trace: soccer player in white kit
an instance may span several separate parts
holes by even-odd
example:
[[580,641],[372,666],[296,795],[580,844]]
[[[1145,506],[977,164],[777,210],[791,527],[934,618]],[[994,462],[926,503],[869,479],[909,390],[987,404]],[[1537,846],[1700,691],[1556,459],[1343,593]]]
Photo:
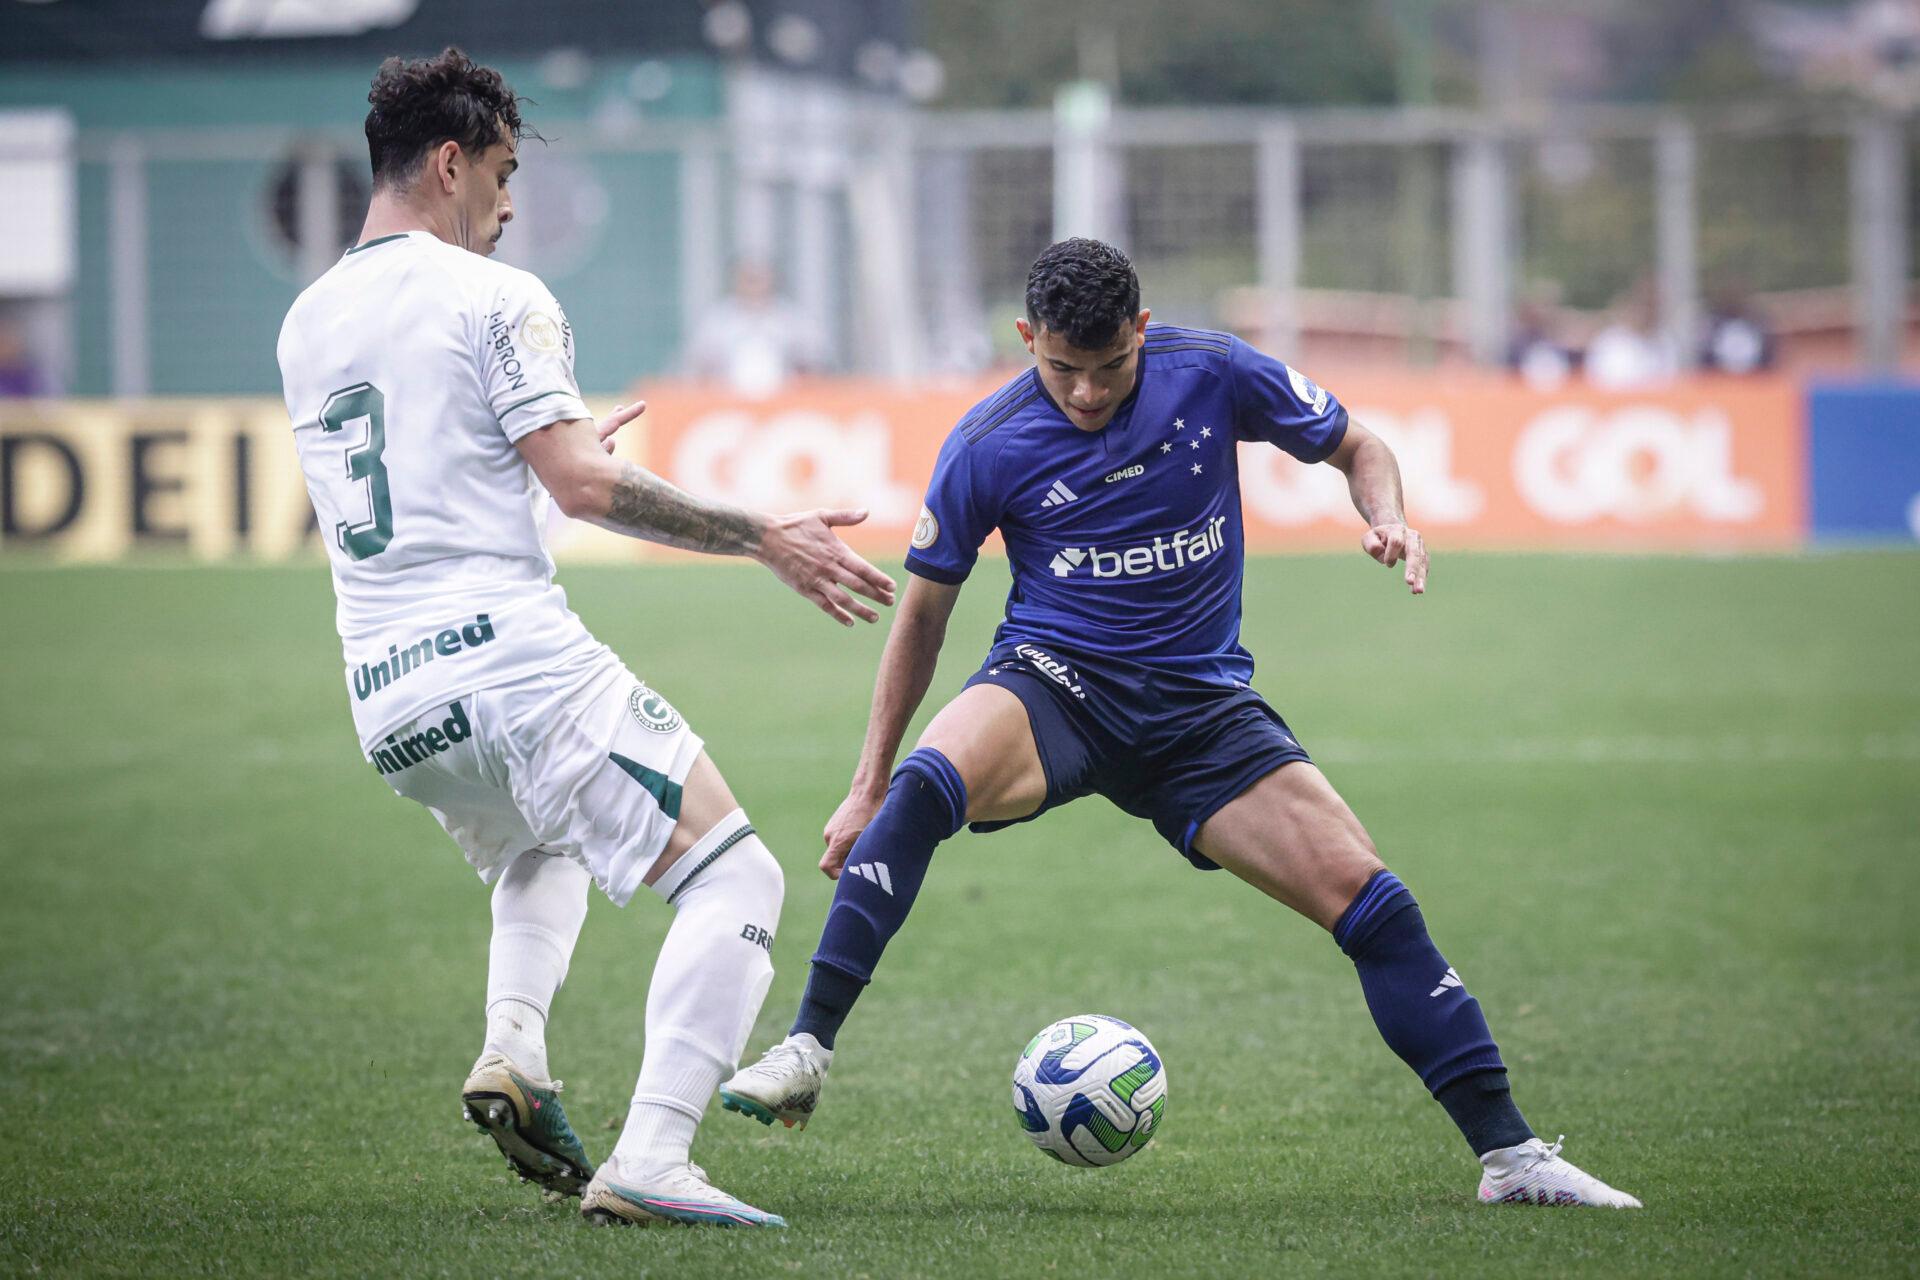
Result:
[[[878,616],[848,590],[891,605],[893,582],[841,543],[831,528],[865,518],[859,511],[819,511],[776,517],[702,500],[611,454],[611,435],[644,407],[624,406],[596,425],[573,379],[573,334],[559,305],[534,275],[487,260],[513,210],[507,188],[522,130],[517,100],[498,74],[451,48],[432,60],[388,59],[373,82],[366,125],[375,189],[359,242],[294,302],[277,348],[300,461],[330,557],[350,705],[366,758],[396,792],[429,808],[493,890],[485,1048],[461,1090],[466,1115],[492,1136],[516,1173],[551,1190],[578,1195],[590,1221],[784,1226],[783,1220],[719,1191],[689,1159],[691,1140],[716,1084],[735,1068],[771,980],[770,950],[783,896],[783,876],[690,727],[666,699],[639,680],[568,609],[541,534],[549,497],[564,513],[631,536],[700,551],[750,556],[844,625]],[[584,918],[589,881],[622,906],[644,885],[676,911],[647,992],[645,1053],[628,1118],[610,1158],[596,1171],[566,1119],[547,1062],[545,1023]]]

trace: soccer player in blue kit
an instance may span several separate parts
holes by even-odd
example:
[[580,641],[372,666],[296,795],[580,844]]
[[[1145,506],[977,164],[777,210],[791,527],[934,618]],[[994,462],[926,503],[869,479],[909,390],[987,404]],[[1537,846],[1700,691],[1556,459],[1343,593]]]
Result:
[[[1019,331],[1036,364],[970,411],[944,442],[905,564],[912,575],[881,659],[865,744],[848,795],[828,824],[822,868],[838,885],[790,1036],[720,1088],[725,1107],[804,1128],[818,1101],[838,1031],[914,901],[937,845],[963,826],[991,832],[1093,793],[1146,820],[1197,869],[1226,869],[1325,928],[1354,964],[1377,1028],[1456,1123],[1484,1168],[1477,1196],[1486,1203],[1639,1207],[1639,1201],[1584,1173],[1535,1136],[1513,1101],[1504,1064],[1478,1005],[1431,940],[1413,895],[1381,862],[1365,830],[1280,717],[1250,685],[1254,662],[1239,642],[1243,549],[1236,447],[1257,440],[1343,472],[1367,529],[1362,548],[1422,594],[1429,559],[1420,535],[1405,523],[1398,466],[1390,450],[1307,377],[1227,334],[1150,324],[1131,263],[1116,248],[1075,238],[1049,246],[1031,268]],[[1000,530],[1014,576],[1004,618],[982,667],[932,721],[904,763],[891,768],[904,731],[931,682],[949,615],[984,538]]]

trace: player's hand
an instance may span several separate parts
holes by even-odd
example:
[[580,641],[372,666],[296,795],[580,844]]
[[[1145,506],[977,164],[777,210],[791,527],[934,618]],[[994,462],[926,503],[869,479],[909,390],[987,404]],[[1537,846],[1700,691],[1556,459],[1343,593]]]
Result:
[[878,621],[878,612],[853,597],[849,590],[888,607],[895,602],[895,585],[892,579],[849,548],[833,533],[833,527],[857,524],[868,518],[866,510],[817,510],[771,518],[755,557],[782,581],[844,626],[852,626],[856,617],[869,623]]
[[860,788],[849,793],[829,820],[823,832],[826,850],[819,862],[820,870],[831,879],[837,880],[854,844],[884,802],[885,794],[874,796]]
[[1420,534],[1403,523],[1387,523],[1371,527],[1364,536],[1362,545],[1365,552],[1384,565],[1392,566],[1404,559],[1406,563],[1405,581],[1414,595],[1424,594],[1428,568],[1428,554]]
[[598,438],[607,454],[612,455],[615,450],[614,436],[622,427],[644,413],[646,406],[645,401],[636,401],[630,404],[616,405],[612,412],[597,423]]

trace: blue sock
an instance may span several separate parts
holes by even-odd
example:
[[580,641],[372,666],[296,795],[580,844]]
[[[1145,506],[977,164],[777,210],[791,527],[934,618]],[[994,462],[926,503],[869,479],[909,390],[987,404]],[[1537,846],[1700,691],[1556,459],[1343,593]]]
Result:
[[1522,1142],[1534,1136],[1510,1097],[1504,1064],[1478,1004],[1431,941],[1421,911],[1409,890],[1391,873],[1382,869],[1370,879],[1334,926],[1334,940],[1355,964],[1369,1009],[1384,1040],[1418,1075],[1460,1128],[1476,1154]]
[[807,987],[792,1033],[811,1033],[825,1048],[832,1048],[835,1036],[867,982],[888,942],[906,920],[937,845],[955,833],[964,822],[967,804],[965,784],[951,762],[937,750],[924,748],[913,751],[893,774],[885,803],[849,852],[810,971]]

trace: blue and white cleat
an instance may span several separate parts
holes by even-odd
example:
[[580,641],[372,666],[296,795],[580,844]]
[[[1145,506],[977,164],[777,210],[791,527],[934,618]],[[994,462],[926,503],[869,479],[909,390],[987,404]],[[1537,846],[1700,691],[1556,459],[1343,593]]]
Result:
[[1485,1204],[1520,1204],[1546,1206],[1590,1206],[1616,1208],[1643,1208],[1639,1199],[1611,1187],[1559,1157],[1564,1137],[1549,1146],[1537,1137],[1519,1145],[1489,1152],[1481,1158],[1484,1170],[1477,1197]]
[[599,1168],[582,1197],[581,1214],[593,1225],[626,1225],[647,1226],[666,1223],[728,1227],[787,1227],[785,1218],[758,1209],[710,1185],[701,1167],[688,1163],[642,1183],[628,1183],[614,1174],[611,1159]]
[[724,1109],[742,1113],[769,1126],[777,1119],[790,1128],[804,1129],[815,1110],[833,1054],[808,1033],[791,1035],[768,1050],[758,1062],[740,1070],[720,1086],[719,1093]]

